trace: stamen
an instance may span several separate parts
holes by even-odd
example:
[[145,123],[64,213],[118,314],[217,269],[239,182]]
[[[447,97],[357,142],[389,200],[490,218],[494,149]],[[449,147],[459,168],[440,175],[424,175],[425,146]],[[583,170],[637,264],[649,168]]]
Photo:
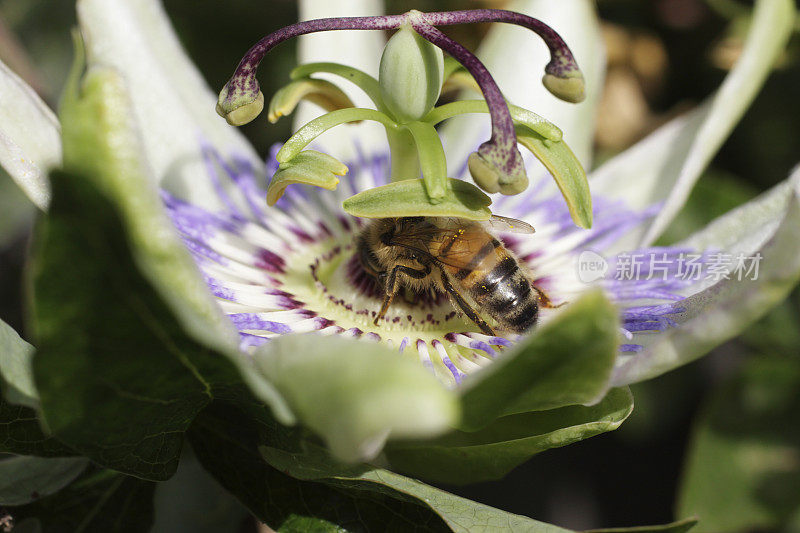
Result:
[[264,37],[245,54],[231,78],[220,93],[217,108],[218,113],[233,125],[243,125],[254,119],[263,110],[264,98],[256,78],[257,68],[266,54],[277,45],[292,38],[312,33],[335,30],[386,30],[399,28],[405,19],[405,15],[391,15],[389,16],[328,18],[299,22],[282,28]]

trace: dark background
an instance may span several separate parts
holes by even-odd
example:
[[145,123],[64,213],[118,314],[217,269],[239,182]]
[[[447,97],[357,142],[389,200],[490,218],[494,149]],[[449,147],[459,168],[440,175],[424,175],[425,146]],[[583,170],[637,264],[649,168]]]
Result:
[[[537,456],[501,481],[447,489],[458,494],[513,512],[572,528],[643,525],[674,520],[673,507],[694,417],[717,384],[734,373],[743,361],[767,353],[800,353],[800,295],[796,294],[737,339],[717,348],[711,355],[670,374],[634,387],[636,410],[618,431]],[[736,16],[747,9],[748,3],[692,0],[601,0],[597,5],[605,26],[611,67],[606,89],[636,96],[603,103],[596,142],[600,160],[618,152],[671,117],[706,97],[720,84],[737,52],[742,34]],[[752,106],[715,159],[665,240],[674,240],[784,179],[800,157],[800,68],[798,64],[797,34]],[[183,42],[213,89],[225,83],[243,52],[262,35],[296,20],[296,3],[282,0],[203,2],[195,0],[163,0]],[[37,88],[54,108],[71,58],[68,30],[75,20],[73,2],[65,0],[0,0],[0,57]],[[0,318],[25,335],[23,323],[24,262],[31,217],[23,217],[14,234],[5,238],[0,249]],[[292,45],[278,47],[263,66],[260,77],[266,95],[285,83],[294,61]],[[389,0],[388,12],[400,12],[413,8],[427,11],[489,6],[502,7],[503,1]],[[263,117],[243,129],[263,155],[270,144],[287,138],[289,121],[270,126]],[[486,28],[447,30],[473,50]],[[633,116],[623,123],[614,123],[614,116]]]

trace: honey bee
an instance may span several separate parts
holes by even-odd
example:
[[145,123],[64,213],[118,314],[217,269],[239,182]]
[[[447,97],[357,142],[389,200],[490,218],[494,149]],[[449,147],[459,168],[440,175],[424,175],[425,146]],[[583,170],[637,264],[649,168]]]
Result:
[[553,307],[546,295],[535,286],[527,270],[519,265],[513,254],[490,232],[499,231],[522,233],[534,233],[534,228],[525,222],[495,215],[489,221],[479,222],[456,218],[440,217],[410,217],[373,219],[357,238],[357,253],[364,270],[377,281],[384,291],[383,304],[374,321],[376,325],[385,315],[399,289],[409,289],[416,293],[432,290],[448,294],[453,303],[487,335],[495,335],[494,330],[481,316],[490,317],[503,329],[518,333],[526,331],[537,322],[540,307]]

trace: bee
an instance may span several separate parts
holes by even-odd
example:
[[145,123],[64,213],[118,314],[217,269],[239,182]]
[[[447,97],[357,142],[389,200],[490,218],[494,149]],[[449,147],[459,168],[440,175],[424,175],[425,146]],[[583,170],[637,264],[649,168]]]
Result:
[[414,292],[435,291],[447,294],[456,308],[460,310],[487,335],[495,335],[494,330],[483,317],[490,317],[503,329],[518,333],[528,330],[537,322],[540,307],[554,307],[547,296],[535,286],[527,269],[521,267],[511,252],[493,235],[492,230],[520,233],[534,233],[534,228],[525,222],[505,217],[493,216],[489,221],[481,222],[445,217],[409,217],[373,219],[357,238],[357,254],[366,273],[375,279],[384,291],[383,304],[374,321],[375,325],[384,317],[395,296],[401,288]]

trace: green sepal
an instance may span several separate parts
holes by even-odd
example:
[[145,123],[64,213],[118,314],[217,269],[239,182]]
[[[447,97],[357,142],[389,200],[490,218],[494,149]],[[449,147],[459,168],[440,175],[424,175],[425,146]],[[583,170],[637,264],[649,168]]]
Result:
[[337,459],[349,462],[372,459],[380,452],[387,438],[420,438],[440,435],[457,423],[460,416],[458,399],[455,393],[445,388],[424,368],[408,358],[398,357],[395,351],[383,345],[339,337],[308,335],[281,335],[258,350],[253,356],[255,370],[270,380],[284,396],[301,423],[321,436]]
[[588,180],[584,169],[580,162],[564,141],[555,142],[547,139],[538,133],[523,125],[516,126],[517,140],[537,157],[552,175],[567,204],[574,223],[579,227],[588,229],[592,227],[592,200]]
[[339,182],[338,176],[344,176],[348,171],[348,167],[333,157],[317,151],[309,150],[300,153],[286,163],[281,163],[278,170],[273,176],[267,190],[267,203],[271,206],[275,204],[283,194],[287,186],[294,184],[304,184],[317,186],[329,190],[335,190]]
[[604,393],[617,355],[618,323],[616,310],[600,290],[590,292],[568,306],[551,320],[520,341],[515,347],[504,353],[483,371],[467,378],[462,387],[462,400],[464,415],[461,428],[468,431],[477,429],[495,420],[497,416],[551,409],[573,404],[591,403]]
[[307,78],[314,74],[321,73],[326,73],[335,75],[343,78],[359,87],[371,100],[378,110],[384,111],[384,104],[382,98],[379,84],[377,79],[362,71],[353,67],[341,64],[329,62],[315,62],[300,65],[293,69],[290,74],[291,80],[298,80],[303,78]]
[[275,123],[282,117],[292,113],[301,100],[305,99],[321,107],[327,111],[356,107],[348,96],[336,85],[326,80],[309,78],[302,78],[291,82],[277,91],[269,103],[268,119],[271,123]]
[[440,203],[436,204],[431,203],[424,180],[420,179],[402,180],[361,192],[343,201],[343,207],[346,212],[354,216],[370,218],[424,216],[458,217],[473,220],[487,220],[492,216],[489,207],[491,199],[479,189],[466,181],[448,178],[447,183],[447,193]]
[[393,469],[415,477],[445,483],[462,484],[498,479],[532,456],[547,450],[568,445],[618,428],[633,410],[633,396],[627,388],[612,389],[599,403],[591,406],[573,405],[545,411],[536,411],[497,418],[490,424],[477,432],[453,431],[442,437],[426,441],[402,442],[390,443],[385,455]]

